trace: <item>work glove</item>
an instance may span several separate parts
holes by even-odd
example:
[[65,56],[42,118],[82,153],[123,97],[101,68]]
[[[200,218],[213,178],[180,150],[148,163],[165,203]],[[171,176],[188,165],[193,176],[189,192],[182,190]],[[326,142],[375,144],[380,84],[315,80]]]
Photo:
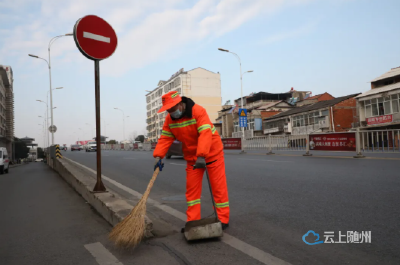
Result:
[[206,162],[204,157],[198,157],[194,166],[193,169],[202,168],[206,168]]
[[154,172],[158,166],[159,170],[159,171],[163,171],[162,170],[164,166],[164,163],[162,163],[162,159],[160,157],[156,157],[155,159],[154,168]]

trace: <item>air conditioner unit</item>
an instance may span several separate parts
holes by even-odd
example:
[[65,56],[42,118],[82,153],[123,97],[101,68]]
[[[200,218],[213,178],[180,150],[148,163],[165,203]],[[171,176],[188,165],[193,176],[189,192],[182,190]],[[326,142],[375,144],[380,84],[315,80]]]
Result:
[[329,128],[329,124],[325,121],[327,120],[320,120],[319,123],[320,128]]

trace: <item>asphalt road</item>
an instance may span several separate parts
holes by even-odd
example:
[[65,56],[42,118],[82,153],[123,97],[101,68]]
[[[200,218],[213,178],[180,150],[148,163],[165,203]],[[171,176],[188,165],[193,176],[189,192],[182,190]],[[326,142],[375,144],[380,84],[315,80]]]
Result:
[[[387,160],[304,157],[300,156],[277,156],[241,155],[226,154],[225,159],[231,210],[231,222],[227,233],[245,242],[292,264],[400,264],[400,254],[398,250],[400,243],[400,225],[398,221],[400,214],[398,199],[400,194],[399,161]],[[136,191],[144,192],[152,173],[153,161],[151,152],[114,151],[103,151],[103,174]],[[151,198],[168,205],[182,212],[186,211],[185,192],[185,161],[179,157],[165,160],[165,166],[150,194]],[[371,243],[320,244],[311,246],[304,243],[301,237],[309,230],[316,231],[322,241],[325,230],[335,232],[334,242],[339,240],[339,231],[344,235],[348,231],[371,231]],[[75,152],[66,151],[64,155],[95,170],[96,164],[95,153]],[[211,203],[207,187],[203,180],[202,212],[204,217],[212,213]],[[177,221],[174,225],[183,225]]]

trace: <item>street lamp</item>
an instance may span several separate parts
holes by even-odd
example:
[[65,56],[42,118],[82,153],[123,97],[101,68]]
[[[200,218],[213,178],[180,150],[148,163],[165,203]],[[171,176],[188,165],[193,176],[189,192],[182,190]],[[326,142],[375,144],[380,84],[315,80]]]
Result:
[[123,142],[125,139],[125,118],[124,111],[123,110],[118,108],[114,108],[114,109],[119,110],[122,112],[123,116]]
[[[51,52],[50,54],[51,49],[51,45],[58,39],[65,36],[71,36],[74,34],[70,33],[66,33],[68,34],[60,35],[56,36],[51,39],[48,45],[48,61],[36,55],[30,54],[28,55],[31,57],[44,60],[47,63],[49,71],[49,75],[50,93],[50,99],[51,117],[51,126],[53,126],[53,111],[52,94],[52,90],[51,71]],[[51,132],[52,136],[52,145],[54,145],[54,133],[53,131]]]
[[[230,53],[236,56],[239,62],[240,66],[240,73],[241,91],[241,106],[242,110],[244,108],[243,103],[243,89],[242,78],[244,74],[248,73],[252,73],[253,71],[254,70],[247,71],[243,73],[242,72],[241,64],[241,60],[239,56],[235,53],[225,49],[219,48],[218,49],[219,51],[226,52]],[[242,150],[241,152],[242,154],[245,153],[243,147],[244,149],[244,145],[243,145],[245,137],[244,136],[244,127],[242,127]]]
[[[48,132],[48,104],[45,102],[41,100],[36,100],[36,101],[46,104],[46,118],[45,123],[46,129]],[[49,138],[48,136],[48,141],[47,145],[49,145]],[[49,136],[48,133],[47,135]]]

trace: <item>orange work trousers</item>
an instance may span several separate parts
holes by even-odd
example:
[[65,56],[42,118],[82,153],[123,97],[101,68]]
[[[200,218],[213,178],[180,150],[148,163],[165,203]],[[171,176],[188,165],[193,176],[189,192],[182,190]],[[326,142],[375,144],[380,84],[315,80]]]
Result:
[[[229,212],[230,214],[229,205],[228,194],[225,170],[224,156],[220,155],[216,161],[208,165],[207,165],[212,191],[219,220],[223,223],[229,223]],[[187,211],[187,221],[192,221],[201,219],[201,204],[202,182],[205,170],[204,168],[193,170],[193,163],[187,163],[186,172],[187,172],[186,181],[186,198],[188,206]]]

